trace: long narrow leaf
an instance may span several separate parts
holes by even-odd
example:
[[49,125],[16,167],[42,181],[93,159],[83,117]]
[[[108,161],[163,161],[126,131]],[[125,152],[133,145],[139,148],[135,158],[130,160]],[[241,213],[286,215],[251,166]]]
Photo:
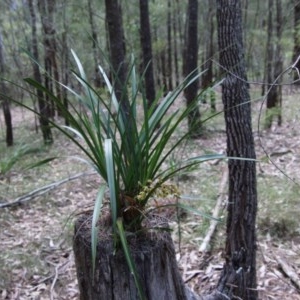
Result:
[[253,158],[235,157],[225,156],[227,155],[221,154],[205,154],[207,155],[198,156],[187,159],[186,162],[202,162],[210,160],[218,159],[231,160],[237,160],[248,161],[259,162],[260,160]]
[[82,65],[80,60],[73,49],[71,49],[72,56],[74,57],[75,61],[81,76],[84,79],[86,79],[86,76]]
[[103,202],[104,194],[106,186],[101,186],[95,201],[95,205],[94,207],[92,220],[91,233],[91,240],[92,260],[92,267],[93,277],[94,277],[96,258],[97,251],[98,237],[98,228],[97,223],[99,219],[100,214]]
[[109,188],[110,198],[110,202],[112,218],[114,230],[116,225],[118,209],[118,201],[116,193],[115,174],[114,161],[112,145],[112,140],[110,139],[105,139],[105,157],[106,161],[107,179]]
[[47,158],[37,162],[31,164],[27,166],[26,166],[24,170],[28,170],[31,169],[47,164],[52,161],[58,158],[59,157],[49,157],[51,158]]
[[177,203],[175,204],[168,204],[160,206],[157,208],[164,207],[175,207],[180,208],[184,210],[188,211],[196,215],[198,215],[208,219],[214,220],[220,222],[221,222],[221,219],[212,217],[211,215],[203,212],[190,206],[181,203]]
[[100,73],[101,73],[105,81],[107,87],[110,93],[112,102],[116,111],[117,115],[118,124],[120,131],[121,134],[125,132],[125,126],[123,118],[123,114],[121,112],[120,106],[115,94],[114,90],[111,84],[109,79],[101,66],[99,66]]

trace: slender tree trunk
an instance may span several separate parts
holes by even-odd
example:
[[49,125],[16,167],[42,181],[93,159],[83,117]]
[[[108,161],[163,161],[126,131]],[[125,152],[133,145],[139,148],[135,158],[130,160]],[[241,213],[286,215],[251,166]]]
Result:
[[[255,55],[256,49],[256,42],[254,37],[252,33],[248,35],[247,44],[247,49],[246,53],[248,54],[246,60],[246,64],[248,68],[252,67],[254,75],[258,76],[254,79],[257,81],[261,81],[266,82],[261,78],[262,72],[261,74],[262,68],[259,66],[255,66],[253,65],[258,65],[257,61],[260,59]],[[254,19],[252,27],[256,30],[265,30],[260,26],[262,22],[263,23],[260,18],[260,11],[262,10],[261,6],[262,2],[258,0],[256,2],[256,7],[255,14],[253,18]],[[265,85],[262,85],[262,95],[264,95],[264,91]],[[245,25],[244,28],[250,28]],[[263,69],[263,77],[264,75],[265,71]],[[246,40],[246,38],[243,39]]]
[[155,93],[155,85],[153,67],[152,47],[151,36],[150,24],[149,17],[149,13],[148,0],[140,0],[140,32],[141,44],[143,56],[143,63],[145,74],[144,81],[145,79],[145,89],[147,101],[149,106],[155,101],[156,94]]
[[[53,139],[52,134],[48,119],[50,115],[49,105],[45,100],[43,92],[39,89],[37,89],[37,94],[39,110],[39,119],[45,145],[46,144],[53,144]],[[36,15],[33,4],[33,0],[27,0],[30,12],[31,19],[32,41],[32,54],[35,60],[39,62],[38,46],[36,24]],[[36,63],[33,62],[33,74],[34,78],[37,82],[42,83],[42,79],[39,67]]]
[[106,16],[107,25],[109,37],[109,45],[111,60],[111,69],[114,82],[115,93],[118,100],[120,102],[124,112],[129,115],[129,104],[126,86],[127,69],[126,66],[126,55],[125,42],[122,19],[122,13],[120,1],[118,0],[113,1],[109,0],[105,0]]
[[[173,36],[174,36],[173,40],[174,58],[174,64],[175,78],[175,82],[176,86],[178,86],[180,82],[179,62],[178,51],[178,41],[180,37],[180,35],[178,31],[178,27],[180,23],[180,16],[177,16],[175,15],[172,22],[173,28]],[[176,10],[174,10],[175,12],[176,15]],[[179,24],[176,23],[179,21]],[[175,7],[175,4],[174,5]]]
[[[269,32],[270,13],[268,10],[267,22],[264,18],[263,22],[264,24],[263,29],[267,30],[268,31],[267,35],[266,48],[264,60],[264,65],[263,82],[264,84],[262,84],[262,90],[261,94],[263,97],[268,89],[268,71],[269,67],[268,62],[269,61],[268,57],[269,51],[272,51],[270,44],[271,44],[271,39],[272,33]],[[264,2],[265,6],[269,7],[269,2]]]
[[[0,100],[0,102],[2,106],[4,117],[6,129],[6,145],[8,146],[12,146],[13,144],[13,130],[11,114],[10,109],[10,104],[8,99],[4,98]],[[2,32],[0,32],[0,72],[1,76],[4,76],[5,68],[4,56],[3,49],[3,45]],[[1,81],[1,86],[0,84],[1,92],[4,96],[8,94],[7,89],[3,81]]]
[[[255,224],[257,208],[256,169],[255,161],[230,159],[228,163],[229,173],[229,194],[225,255],[225,263],[217,289],[221,293],[227,295],[231,299],[255,300],[258,296],[256,285],[256,237]],[[224,105],[227,141],[227,155],[232,157],[256,159],[251,122],[251,110],[245,65],[242,29],[241,0],[217,0],[218,37],[220,56],[220,64],[224,71],[229,70],[225,75],[222,85],[222,100]]]
[[[179,56],[184,57],[185,57],[185,42],[186,38],[185,37],[186,33],[185,24],[182,19],[183,14],[180,6],[182,2],[178,0],[175,0],[175,8],[176,18],[174,22],[176,23],[176,27],[178,28],[178,35],[177,42],[179,50],[178,49],[179,55]],[[182,73],[178,69],[179,74],[185,74],[183,71],[184,66],[182,64]]]
[[[63,50],[62,51],[62,79],[65,86],[68,86],[69,82],[69,56],[68,35],[68,29],[66,17],[66,7],[64,4],[63,9],[63,28],[64,28],[62,36],[62,40],[61,42]],[[65,89],[62,89],[62,97],[65,109],[68,110],[69,103],[67,89],[63,88]],[[65,125],[69,127],[69,121],[66,115],[65,117]]]
[[[293,59],[293,63],[297,61],[297,60],[300,55],[300,4],[299,0],[293,0],[294,4],[294,42]],[[298,85],[299,83],[300,85],[300,80],[299,76],[297,72],[295,72],[294,79]],[[300,72],[300,60],[298,60],[298,64],[296,66]]]
[[[154,77],[156,80],[156,85],[160,88],[162,84],[161,72],[160,57],[160,51],[158,50],[155,52],[153,52],[153,62],[154,60],[153,66],[155,75]],[[154,44],[157,44],[158,42],[157,26],[158,25],[154,23],[153,26],[153,40]]]
[[166,0],[168,1],[167,8],[168,6],[167,19],[167,63],[166,68],[168,79],[168,85],[167,89],[170,91],[173,90],[173,76],[172,57],[172,9],[171,0]]
[[[198,0],[189,0],[188,4],[187,25],[187,29],[186,42],[187,50],[185,53],[186,56],[184,57],[185,63],[185,77],[188,76],[191,78],[198,74],[197,66],[198,68],[198,43],[197,39],[198,33]],[[201,124],[199,108],[196,105],[195,108],[189,113],[188,118],[188,124],[191,135],[192,138],[196,138],[201,136]],[[187,105],[191,105],[196,100],[198,89],[198,79],[192,83],[184,90],[184,94],[186,101]]]
[[[7,99],[3,99],[2,102],[2,106],[6,128],[6,144],[8,147],[13,145],[14,142],[13,137],[13,132],[12,119],[10,109],[10,105],[8,100]],[[5,90],[5,85],[3,84],[1,84],[1,89],[6,95]]]
[[249,24],[248,23],[249,4],[249,0],[244,0],[242,4],[243,5],[242,9],[244,13],[243,20],[242,29],[243,27],[244,36],[244,40],[247,41],[248,36],[246,30],[244,29],[248,28]]
[[214,113],[216,110],[215,98],[214,91],[213,91],[208,88],[212,85],[213,81],[213,68],[212,61],[214,49],[214,11],[213,2],[209,0],[207,0],[208,9],[208,13],[206,18],[205,19],[205,23],[207,24],[206,35],[206,43],[205,60],[203,65],[203,69],[206,70],[202,77],[202,89],[209,89],[209,93],[205,92],[204,95],[204,101],[206,104],[206,97],[210,97],[211,108],[211,112]]
[[[43,31],[44,35],[44,53],[45,69],[47,73],[45,77],[45,87],[54,94],[54,84],[55,86],[55,92],[57,97],[61,99],[61,92],[59,84],[54,83],[60,81],[58,68],[56,56],[57,49],[56,40],[56,32],[54,24],[54,19],[55,7],[56,5],[55,0],[38,0],[38,8],[40,13],[42,24]],[[60,109],[56,109],[52,101],[47,94],[46,96],[47,103],[50,103],[51,112],[51,116],[54,117],[57,110],[59,115],[61,115]],[[54,78],[55,82],[51,79]]]
[[267,129],[271,127],[272,125],[274,111],[273,110],[276,106],[276,87],[269,86],[273,83],[274,79],[275,45],[275,39],[273,29],[273,22],[274,0],[268,0],[268,30],[267,51],[266,58],[267,68],[266,66],[267,74],[267,80],[268,86],[266,90],[268,92],[267,97],[266,105],[267,109],[266,111],[265,128]]
[[101,87],[102,83],[100,73],[98,69],[99,63],[98,44],[98,37],[94,20],[94,16],[92,4],[92,0],[88,0],[88,8],[89,20],[91,28],[92,45],[93,53],[93,57],[95,66],[94,81],[95,87]]
[[[18,36],[16,35],[20,32],[26,32],[27,30],[27,26],[26,22],[16,22],[16,18],[13,14],[9,13],[8,15],[9,21],[9,34],[11,42],[5,46],[9,48],[8,52],[10,53],[10,57],[16,65],[13,68],[15,73],[18,78],[23,78],[28,75],[26,74],[27,70],[28,69],[24,68],[23,62],[23,58],[20,54],[20,44],[19,46],[20,41]],[[22,101],[24,99],[25,91],[21,88],[17,95],[16,92],[18,91],[14,91],[14,97],[18,97],[18,101]],[[17,18],[21,19],[20,20],[24,17],[21,10],[17,14]]]
[[165,50],[161,50],[160,55],[161,72],[162,78],[162,83],[163,87],[164,95],[167,94],[168,88],[168,77],[166,65],[166,57]]
[[[267,57],[267,66],[268,90],[266,106],[267,106],[266,114],[265,127],[267,129],[271,128],[274,116],[277,116],[278,120],[278,124],[280,127],[282,120],[281,114],[282,96],[282,86],[281,88],[282,79],[279,77],[283,70],[283,64],[281,44],[282,34],[282,24],[283,20],[282,15],[282,8],[281,1],[275,0],[275,6],[273,0],[269,0],[269,7],[268,30]],[[273,16],[272,11],[276,12],[274,18]],[[276,85],[272,86],[273,82]],[[275,26],[275,32],[273,31]]]
[[282,48],[281,44],[282,40],[283,23],[282,10],[282,4],[281,0],[276,0],[276,43],[275,60],[274,75],[274,79],[278,78],[276,88],[276,108],[277,122],[278,126],[282,126],[282,87],[281,82],[282,84],[282,79],[280,75],[283,71],[283,65]]

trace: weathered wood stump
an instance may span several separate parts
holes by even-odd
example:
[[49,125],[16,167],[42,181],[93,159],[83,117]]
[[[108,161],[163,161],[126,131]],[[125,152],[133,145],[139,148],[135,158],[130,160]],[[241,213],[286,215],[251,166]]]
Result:
[[[138,292],[133,277],[130,273],[125,257],[122,250],[114,251],[112,236],[111,231],[111,226],[102,221],[100,225],[99,241],[97,247],[97,252],[95,272],[95,277],[93,278],[92,270],[90,228],[90,223],[91,216],[83,215],[75,223],[74,249],[77,274],[81,300],[100,300],[119,299],[126,300],[139,299]],[[198,298],[185,287],[178,269],[175,254],[174,246],[169,232],[156,230],[145,229],[142,233],[133,234],[128,237],[128,241],[135,264],[147,299],[160,300],[173,300],[196,299]]]

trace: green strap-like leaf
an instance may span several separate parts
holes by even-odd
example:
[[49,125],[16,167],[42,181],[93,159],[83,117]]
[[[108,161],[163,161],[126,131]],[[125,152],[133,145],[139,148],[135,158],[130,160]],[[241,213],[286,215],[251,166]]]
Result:
[[102,206],[104,195],[105,190],[106,188],[105,186],[101,186],[95,201],[95,205],[94,207],[92,220],[91,235],[91,240],[92,260],[92,267],[93,277],[94,277],[96,258],[97,253],[98,235],[98,231],[97,222],[98,222]]
[[112,140],[110,139],[105,139],[104,149],[105,149],[106,168],[107,172],[107,180],[109,188],[110,198],[110,202],[112,218],[114,230],[116,225],[118,209],[118,205],[117,201],[118,201],[116,193],[115,175],[114,162],[112,144]]

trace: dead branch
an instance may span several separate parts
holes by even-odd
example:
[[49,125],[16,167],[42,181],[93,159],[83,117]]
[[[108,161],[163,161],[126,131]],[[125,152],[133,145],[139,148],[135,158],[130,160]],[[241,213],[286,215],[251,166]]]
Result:
[[212,216],[215,219],[211,219],[210,225],[207,233],[200,247],[200,251],[202,252],[206,251],[207,248],[209,243],[213,236],[217,226],[218,222],[216,219],[218,218],[219,213],[224,197],[225,193],[224,191],[228,181],[228,170],[227,166],[226,166],[223,172],[222,178],[219,190],[219,194]]
[[218,291],[214,291],[212,294],[206,295],[198,295],[193,292],[189,287],[186,287],[186,299],[189,300],[230,300],[230,298],[226,295]]
[[58,279],[59,274],[65,272],[66,267],[70,264],[70,262],[72,261],[68,260],[67,261],[63,263],[56,266],[55,269],[55,273],[53,281],[51,285],[50,292],[50,296],[51,300],[54,300],[55,298],[55,293],[54,288],[56,283]]
[[300,290],[300,282],[299,278],[297,274],[293,269],[293,268],[289,266],[286,262],[279,257],[277,256],[275,256],[276,260],[278,264],[278,265],[284,274],[289,277],[292,283]]
[[22,204],[46,193],[54,189],[67,182],[69,182],[79,178],[79,177],[91,175],[95,174],[95,172],[82,172],[70,177],[64,179],[60,181],[55,182],[37,189],[30,192],[30,193],[21,196],[12,201],[9,201],[5,203],[0,203],[0,208],[15,206]]

